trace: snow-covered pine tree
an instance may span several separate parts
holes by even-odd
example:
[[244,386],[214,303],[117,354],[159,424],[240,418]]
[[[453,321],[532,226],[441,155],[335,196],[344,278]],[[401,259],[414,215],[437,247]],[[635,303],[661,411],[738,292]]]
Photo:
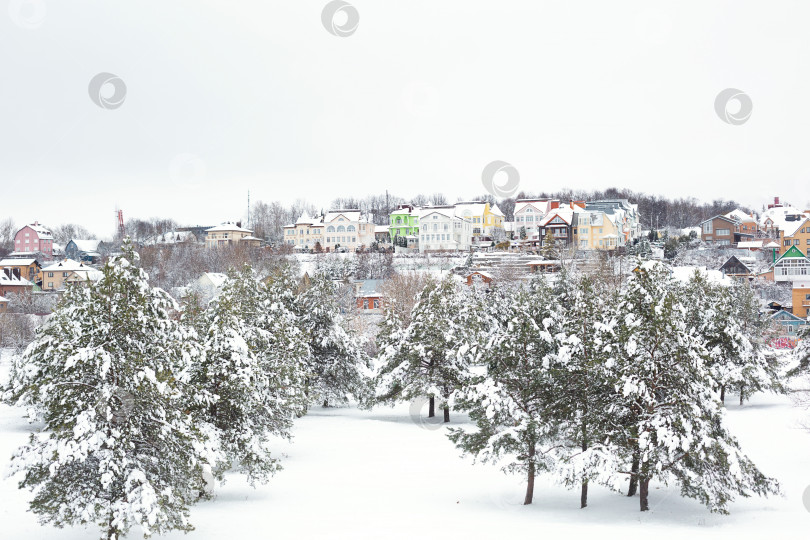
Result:
[[472,375],[455,397],[455,405],[460,410],[468,412],[475,429],[462,428],[450,429],[449,437],[462,452],[472,455],[484,462],[506,460],[504,472],[526,474],[527,484],[524,505],[533,503],[535,473],[551,468],[552,463],[548,456],[558,438],[555,379],[549,367],[558,347],[550,330],[556,324],[550,289],[541,280],[535,280],[529,288],[514,290],[503,323],[491,327],[489,332],[479,337],[480,346],[470,350],[477,352],[475,362],[484,366],[485,374]]
[[699,335],[687,325],[686,308],[680,301],[680,287],[675,284],[669,270],[662,263],[648,262],[640,266],[629,281],[619,310],[624,314],[618,328],[621,346],[617,361],[614,366],[618,392],[610,413],[622,422],[610,439],[617,444],[617,459],[626,462],[634,461],[631,475],[637,478],[640,488],[640,510],[649,510],[649,484],[652,479],[673,480],[679,484],[683,495],[697,499],[712,511],[727,513],[726,506],[736,496],[765,495],[778,493],[778,483],[761,473],[742,452],[738,442],[723,426],[724,410],[714,398],[715,382],[705,364],[708,354]]
[[560,254],[557,246],[556,241],[550,228],[548,228],[541,244],[540,252],[544,259],[553,260],[559,258]]
[[650,243],[650,239],[646,236],[642,236],[629,250],[630,254],[638,257],[643,259],[647,259],[652,256],[652,247]]
[[764,329],[765,324],[761,317],[757,297],[748,284],[719,284],[710,282],[704,271],[696,270],[682,289],[682,301],[687,307],[687,324],[694,329],[703,340],[709,355],[706,365],[720,392],[720,400],[724,403],[727,389],[739,391],[741,405],[746,397],[757,391],[769,390],[780,391],[782,386],[779,380],[779,364],[765,345]]
[[85,288],[70,287],[54,315],[18,361],[7,394],[17,405],[29,407],[29,416],[44,419],[44,427],[12,456],[11,472],[25,474],[19,485],[35,492],[30,508],[43,522],[58,526],[97,523],[104,531],[104,538],[117,539],[136,525],[141,527],[145,536],[177,529],[187,531],[194,529],[188,519],[190,505],[197,500],[203,488],[203,472],[209,453],[205,435],[183,408],[190,366],[199,360],[201,351],[196,334],[176,321],[171,314],[178,306],[163,290],[150,288],[145,273],[136,267],[137,255],[127,238],[122,247],[123,254],[105,265],[102,280]]
[[309,286],[303,290],[298,299],[299,312],[298,323],[307,336],[308,348],[306,367],[307,393],[310,401],[317,400],[325,405],[346,403],[350,397],[362,402],[368,399],[370,381],[368,372],[369,364],[358,337],[347,329],[336,300],[336,287],[325,275],[320,274],[313,277]]
[[209,325],[205,341],[205,358],[193,367],[191,380],[196,388],[215,397],[214,401],[196,409],[195,418],[216,428],[220,447],[220,458],[214,472],[220,480],[228,469],[235,468],[246,475],[250,483],[265,482],[280,468],[279,460],[271,455],[270,445],[272,437],[289,438],[293,419],[303,411],[302,380],[302,361],[305,345],[303,337],[294,325],[292,314],[280,303],[271,301],[263,284],[256,279],[250,266],[244,265],[240,271],[229,270],[229,278],[218,297],[212,301],[207,312]]
[[458,385],[464,367],[460,362],[459,347],[468,341],[468,334],[474,331],[475,318],[470,317],[471,305],[467,302],[472,296],[458,288],[450,275],[440,281],[430,280],[421,292],[412,310],[410,325],[399,330],[394,329],[396,324],[389,316],[381,331],[380,351],[378,371],[375,381],[376,394],[373,401],[377,403],[388,403],[425,397],[429,398],[429,417],[434,417],[437,397],[444,409],[444,421],[449,422],[449,397]]
[[555,284],[555,297],[559,307],[555,323],[551,330],[557,342],[557,352],[550,363],[551,375],[556,382],[555,410],[560,432],[560,445],[555,447],[556,472],[568,486],[580,485],[582,509],[587,506],[589,480],[598,476],[597,472],[603,469],[610,451],[603,443],[610,431],[611,421],[604,413],[609,408],[614,392],[609,366],[612,362],[617,351],[617,341],[614,331],[617,321],[615,306],[618,302],[615,291],[597,288],[596,282],[589,276],[573,277],[563,270]]
[[749,282],[735,284],[728,292],[731,312],[739,326],[739,332],[751,345],[745,348],[745,353],[735,358],[739,369],[737,378],[731,381],[731,387],[739,392],[741,406],[754,392],[765,391],[785,393],[786,388],[782,380],[783,366],[776,352],[767,345],[767,336],[768,324],[761,312],[759,299]]

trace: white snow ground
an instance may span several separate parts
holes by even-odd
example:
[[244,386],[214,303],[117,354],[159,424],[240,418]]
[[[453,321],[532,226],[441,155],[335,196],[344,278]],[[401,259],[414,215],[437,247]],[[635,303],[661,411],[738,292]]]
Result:
[[[503,474],[498,468],[463,459],[443,434],[444,429],[428,430],[411,421],[407,405],[368,412],[352,408],[316,409],[296,423],[293,444],[280,443],[279,450],[287,454],[283,469],[268,485],[253,489],[236,474],[217,490],[217,499],[197,505],[191,512],[197,530],[186,536],[178,532],[165,537],[192,540],[235,539],[438,539],[549,538],[637,538],[642,531],[649,538],[713,538],[805,538],[810,524],[810,512],[804,508],[801,495],[810,482],[810,434],[798,425],[810,412],[795,408],[788,397],[760,394],[741,409],[729,395],[728,422],[745,450],[765,473],[779,478],[785,497],[741,499],[730,505],[731,516],[712,515],[695,501],[681,498],[675,486],[651,485],[650,512],[640,514],[637,501],[592,485],[589,508],[579,509],[579,493],[549,484],[544,477],[537,482],[534,505],[523,507],[524,479]],[[17,490],[17,477],[0,479],[0,538],[5,540],[32,539],[98,539],[99,529],[42,527],[27,509],[30,492]],[[0,405],[0,460],[5,471],[12,451],[26,439],[29,428],[19,409]],[[0,355],[0,380],[5,380],[10,356]],[[141,538],[135,530],[127,538]],[[453,424],[463,421],[457,415]]]

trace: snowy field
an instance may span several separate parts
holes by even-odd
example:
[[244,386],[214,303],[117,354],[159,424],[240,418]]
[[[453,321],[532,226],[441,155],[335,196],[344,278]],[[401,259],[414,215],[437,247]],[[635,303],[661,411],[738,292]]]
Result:
[[[524,479],[503,474],[497,467],[464,460],[444,435],[444,428],[429,430],[411,421],[407,405],[368,412],[353,408],[315,409],[295,424],[293,443],[280,443],[278,450],[285,453],[284,468],[269,484],[253,489],[236,474],[217,490],[217,499],[194,506],[191,519],[197,530],[186,536],[179,532],[162,537],[207,540],[228,538],[321,539],[349,538],[353,539],[572,538],[633,538],[644,532],[645,537],[682,539],[805,538],[810,527],[810,512],[804,508],[801,495],[810,482],[810,434],[799,426],[810,413],[793,407],[789,397],[759,394],[743,407],[734,404],[736,396],[729,396],[728,423],[745,450],[763,472],[779,479],[785,496],[768,499],[742,499],[730,505],[731,516],[712,515],[695,501],[681,498],[677,488],[651,484],[650,512],[640,514],[637,501],[592,485],[588,509],[579,509],[579,494],[538,479],[533,506],[523,507]],[[30,493],[16,489],[18,479],[4,477],[0,483],[0,536],[3,540],[32,539],[98,539],[99,529],[61,529],[39,526],[34,515],[26,511]],[[20,410],[0,404],[0,457],[6,470],[12,451],[24,441],[30,428]],[[5,380],[10,358],[7,352],[0,357],[0,379]],[[127,538],[141,538],[134,529]],[[457,416],[452,423],[456,425],[465,420]]]

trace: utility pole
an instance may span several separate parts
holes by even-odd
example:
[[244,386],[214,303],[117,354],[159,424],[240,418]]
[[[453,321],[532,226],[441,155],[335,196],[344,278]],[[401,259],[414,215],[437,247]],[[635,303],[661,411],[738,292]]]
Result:
[[251,228],[250,219],[250,194],[248,189],[247,194],[247,228]]

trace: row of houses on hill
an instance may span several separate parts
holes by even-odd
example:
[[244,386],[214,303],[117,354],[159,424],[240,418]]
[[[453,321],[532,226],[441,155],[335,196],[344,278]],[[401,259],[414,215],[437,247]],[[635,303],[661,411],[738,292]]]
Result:
[[725,246],[734,246],[747,249],[760,250],[771,253],[773,261],[793,248],[800,250],[806,256],[810,247],[810,210],[803,211],[789,205],[783,204],[777,197],[759,217],[737,209],[723,215],[714,216],[700,223],[701,239],[710,245]]
[[513,222],[507,222],[503,213],[496,205],[483,201],[469,201],[446,205],[423,206],[401,205],[390,213],[388,226],[375,225],[357,209],[331,210],[321,216],[302,215],[295,223],[284,226],[284,242],[298,250],[337,251],[368,248],[375,242],[421,252],[454,251],[468,251],[472,248],[487,246],[507,240],[519,249],[536,249],[543,245],[548,235],[556,245],[569,246],[586,250],[613,250],[623,248],[641,235],[640,218],[637,206],[624,199],[587,202],[577,201],[566,204],[554,199],[521,199],[516,202]]

